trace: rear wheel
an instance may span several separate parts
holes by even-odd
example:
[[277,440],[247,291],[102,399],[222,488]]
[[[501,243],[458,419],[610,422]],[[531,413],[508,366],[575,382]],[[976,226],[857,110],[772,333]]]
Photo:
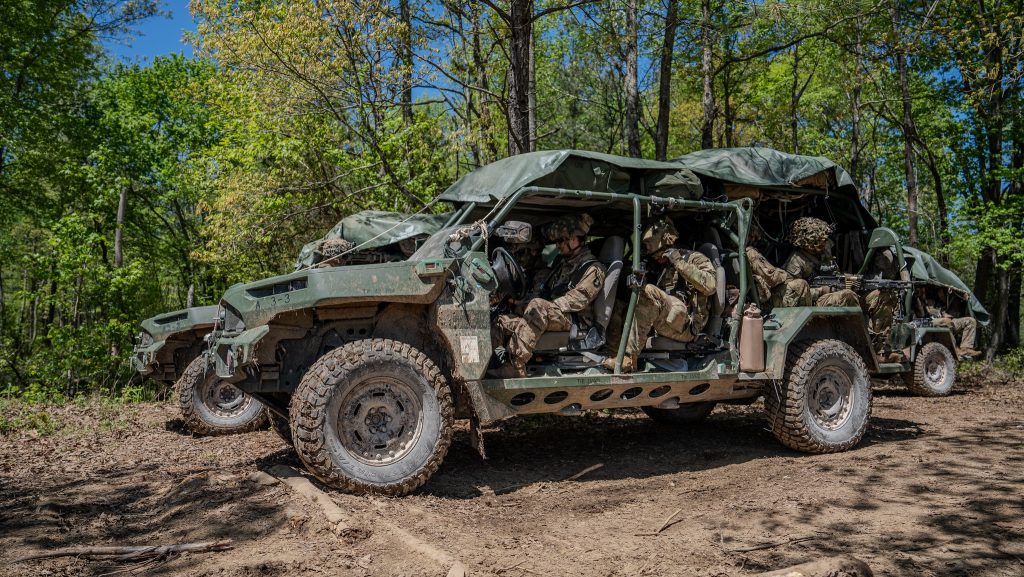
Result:
[[222,435],[249,432],[260,428],[265,422],[264,407],[260,402],[229,383],[220,379],[212,368],[208,368],[204,357],[200,355],[189,364],[176,384],[177,397],[184,421],[190,430],[197,434],[210,435]]
[[674,409],[665,409],[654,407],[642,407],[643,412],[647,414],[654,421],[675,426],[683,426],[696,424],[704,421],[711,414],[717,403],[715,402],[701,402],[682,405]]
[[827,453],[847,450],[859,442],[868,428],[871,409],[871,390],[869,374],[863,361],[854,349],[847,344],[836,340],[822,340],[792,345],[788,356],[786,374],[782,382],[765,392],[765,407],[773,434],[787,447],[810,453]]
[[295,447],[307,468],[323,482],[333,487],[357,493],[406,494],[420,486],[436,471],[446,454],[451,441],[454,412],[450,388],[440,370],[428,356],[410,345],[386,339],[369,339],[349,343],[326,354],[307,371],[292,398],[289,414]]
[[904,380],[910,390],[915,394],[928,397],[947,396],[951,391],[956,377],[956,359],[951,351],[945,346],[937,342],[926,343],[919,351],[914,363],[912,372],[904,374]]

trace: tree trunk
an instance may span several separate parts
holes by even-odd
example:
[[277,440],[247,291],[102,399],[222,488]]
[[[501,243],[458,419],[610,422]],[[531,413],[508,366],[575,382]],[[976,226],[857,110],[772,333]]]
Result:
[[918,190],[914,162],[913,143],[915,132],[912,114],[912,106],[909,85],[906,56],[901,35],[900,17],[897,1],[893,0],[890,10],[895,57],[899,79],[903,112],[901,126],[904,143],[904,152],[905,176],[907,191],[907,206],[909,231],[908,235],[909,245],[917,247],[919,243],[918,230]]
[[400,55],[402,67],[401,107],[403,122],[406,128],[410,128],[413,123],[413,105],[412,101],[413,71],[414,62],[412,32],[413,28],[409,0],[399,0],[400,19],[403,25],[400,47]]
[[856,36],[853,86],[851,96],[851,123],[850,146],[850,158],[849,165],[850,173],[855,183],[860,183],[860,168],[861,146],[860,142],[861,124],[861,99],[864,81],[862,70],[863,59],[861,55],[863,50],[863,21],[858,18],[856,22]]
[[638,44],[637,21],[637,0],[626,0],[626,73],[624,81],[625,103],[625,128],[629,156],[640,158],[641,154],[639,127],[640,109],[638,89]]
[[509,61],[508,114],[508,148],[510,156],[528,152],[530,143],[530,108],[529,99],[530,59],[534,0],[510,0],[509,22],[510,34]]
[[668,0],[668,4],[665,18],[665,31],[660,60],[659,79],[658,114],[655,138],[655,156],[657,160],[667,160],[667,146],[671,105],[671,91],[672,69],[675,37],[678,25],[678,5],[677,0]]
[[191,309],[194,305],[195,287],[195,283],[190,283],[187,292],[186,307]]
[[701,0],[701,31],[700,38],[702,54],[702,70],[703,84],[702,101],[703,119],[701,129],[701,148],[706,149],[714,147],[713,139],[715,115],[715,104],[713,90],[714,71],[713,64],[713,38],[711,16],[711,0]]
[[116,219],[116,225],[114,245],[114,268],[121,268],[123,262],[122,241],[123,226],[127,195],[127,187],[122,187],[120,193]]
[[536,77],[536,63],[535,48],[536,40],[531,31],[529,46],[529,53],[528,57],[529,73],[528,108],[529,152],[535,151],[537,139],[537,124]]
[[1015,265],[1011,268],[1008,297],[1007,332],[1005,338],[1005,345],[1007,349],[1019,347],[1021,343],[1020,334],[1021,301],[1022,285],[1022,269],[1020,265]]
[[997,303],[994,318],[992,337],[985,353],[986,361],[992,362],[996,354],[1002,351],[1006,334],[1006,328],[1009,323],[1007,317],[1009,310],[1009,288],[1010,286],[1009,271],[1003,268],[999,268],[997,272]]
[[798,117],[800,96],[799,93],[800,84],[799,79],[800,44],[798,41],[793,47],[792,79],[791,88],[791,107],[790,116],[791,144],[793,154],[799,154]]

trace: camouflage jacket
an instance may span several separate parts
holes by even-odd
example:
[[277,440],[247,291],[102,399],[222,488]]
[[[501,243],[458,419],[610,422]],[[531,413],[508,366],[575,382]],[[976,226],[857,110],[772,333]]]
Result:
[[576,313],[582,324],[588,327],[593,325],[593,311],[590,305],[603,287],[605,276],[605,268],[585,245],[574,256],[567,258],[560,257],[554,264],[554,268],[544,284],[547,291],[550,291],[553,302],[558,309],[567,314]]
[[793,277],[800,279],[809,279],[815,276],[818,272],[823,263],[831,263],[833,259],[831,255],[831,246],[829,246],[822,255],[816,256],[798,248],[790,255],[783,267],[783,269]]
[[681,250],[682,258],[664,268],[659,275],[655,284],[659,288],[686,301],[691,311],[691,332],[696,335],[705,326],[710,315],[710,296],[717,292],[717,284],[715,267],[708,257],[697,251]]

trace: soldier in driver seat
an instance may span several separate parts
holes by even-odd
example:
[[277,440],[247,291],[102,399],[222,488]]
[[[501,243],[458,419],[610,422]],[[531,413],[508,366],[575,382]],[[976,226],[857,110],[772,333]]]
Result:
[[542,296],[529,300],[522,316],[502,315],[497,318],[497,327],[507,338],[508,363],[495,373],[501,378],[521,378],[527,376],[526,365],[532,356],[540,337],[547,331],[568,331],[575,322],[584,333],[593,323],[592,304],[604,285],[605,269],[584,243],[594,219],[588,213],[576,215],[564,215],[546,226],[544,233],[548,241],[558,244],[559,256],[541,290]]

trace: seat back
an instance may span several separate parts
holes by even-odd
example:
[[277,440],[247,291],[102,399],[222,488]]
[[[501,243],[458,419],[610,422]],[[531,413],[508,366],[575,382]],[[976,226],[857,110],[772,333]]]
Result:
[[595,322],[604,332],[610,319],[615,303],[616,293],[623,266],[623,260],[625,249],[625,242],[622,236],[610,236],[605,238],[597,258],[606,268],[604,284],[593,304]]
[[705,255],[714,265],[716,273],[716,293],[711,296],[711,308],[708,322],[703,332],[708,335],[717,337],[721,335],[723,320],[722,315],[726,301],[726,272],[723,266],[719,248],[710,242],[697,247],[697,251]]

